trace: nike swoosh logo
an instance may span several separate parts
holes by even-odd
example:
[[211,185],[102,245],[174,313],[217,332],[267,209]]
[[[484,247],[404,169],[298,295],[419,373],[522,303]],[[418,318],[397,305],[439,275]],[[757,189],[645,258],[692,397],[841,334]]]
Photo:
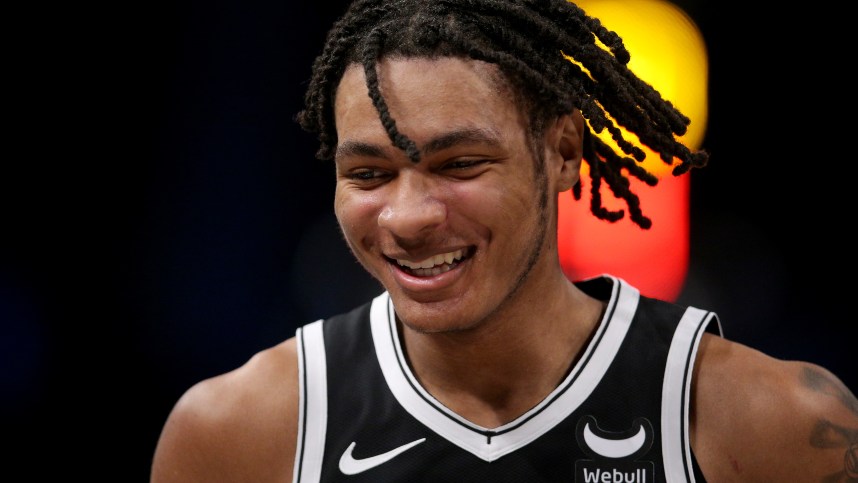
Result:
[[595,452],[605,457],[616,458],[623,458],[635,453],[642,448],[646,440],[646,432],[642,424],[637,433],[629,438],[619,439],[609,439],[598,436],[591,431],[589,423],[587,423],[584,428],[583,433],[584,439],[588,446]]
[[351,443],[341,457],[339,461],[339,468],[341,472],[347,475],[354,475],[366,471],[382,464],[392,459],[407,450],[425,441],[427,438],[421,438],[379,455],[361,459],[356,459],[351,455],[356,444],[355,441]]

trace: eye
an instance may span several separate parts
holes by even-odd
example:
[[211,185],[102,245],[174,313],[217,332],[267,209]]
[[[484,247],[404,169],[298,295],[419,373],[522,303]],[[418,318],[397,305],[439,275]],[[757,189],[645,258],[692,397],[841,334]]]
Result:
[[348,173],[347,177],[351,179],[358,180],[371,180],[381,176],[381,172],[379,170],[367,169],[361,169],[363,170],[358,170]]
[[359,186],[366,187],[371,187],[384,181],[391,177],[391,173],[386,170],[371,168],[357,168],[343,174],[343,177]]
[[482,164],[488,162],[487,160],[483,159],[468,159],[466,160],[457,160],[446,163],[443,167],[443,169],[454,170],[467,170]]
[[491,164],[491,160],[483,158],[471,158],[467,159],[453,159],[443,164],[440,168],[439,172],[452,178],[465,180],[475,178],[488,170]]

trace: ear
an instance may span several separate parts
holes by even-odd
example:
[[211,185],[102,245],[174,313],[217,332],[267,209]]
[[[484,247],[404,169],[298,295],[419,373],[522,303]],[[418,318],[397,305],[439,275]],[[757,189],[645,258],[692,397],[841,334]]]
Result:
[[546,136],[548,155],[547,159],[551,162],[552,170],[556,175],[556,189],[558,193],[572,188],[580,176],[580,167],[582,159],[585,123],[582,115],[578,109],[574,109],[571,113],[559,116],[554,122]]

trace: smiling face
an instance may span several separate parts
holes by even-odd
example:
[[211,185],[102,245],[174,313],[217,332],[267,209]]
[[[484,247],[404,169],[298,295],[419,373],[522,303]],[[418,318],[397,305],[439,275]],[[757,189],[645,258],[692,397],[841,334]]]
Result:
[[421,152],[420,162],[415,164],[391,142],[368,95],[363,68],[353,63],[345,72],[336,93],[335,114],[337,132],[335,212],[346,240],[358,260],[389,292],[399,317],[408,327],[423,332],[444,332],[471,328],[518,301],[538,298],[541,288],[561,272],[556,253],[556,194],[575,183],[580,156],[570,164],[559,154],[563,129],[549,127],[543,144],[537,147],[545,156],[545,162],[535,160],[526,135],[526,121],[509,90],[502,87],[496,69],[487,63],[450,58],[385,59],[378,64],[381,89],[399,131],[414,141]]

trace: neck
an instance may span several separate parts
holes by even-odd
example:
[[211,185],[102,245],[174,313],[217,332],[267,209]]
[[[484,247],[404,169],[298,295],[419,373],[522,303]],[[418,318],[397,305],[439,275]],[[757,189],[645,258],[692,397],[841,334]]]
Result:
[[403,344],[413,372],[425,389],[447,407],[466,419],[487,428],[497,427],[515,419],[537,404],[553,391],[568,374],[589,340],[603,312],[605,304],[585,294],[561,274],[561,278],[537,290],[521,291],[487,320],[472,329],[454,332],[428,334],[415,332],[400,324]]

